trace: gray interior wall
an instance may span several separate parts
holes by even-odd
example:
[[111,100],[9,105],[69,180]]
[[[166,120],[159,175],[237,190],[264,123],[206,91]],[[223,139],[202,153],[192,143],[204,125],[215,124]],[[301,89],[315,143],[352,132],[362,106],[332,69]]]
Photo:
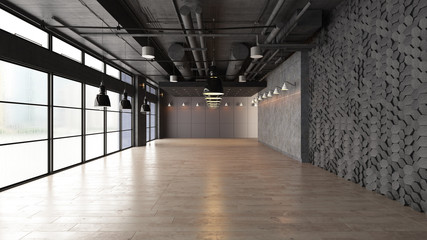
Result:
[[286,155],[302,162],[301,147],[301,69],[302,52],[296,52],[272,72],[267,78],[267,88],[260,93],[273,91],[276,86],[281,88],[284,82],[287,81],[296,84],[296,86],[288,85],[288,91],[280,91],[280,95],[273,95],[273,97],[265,99],[258,104],[258,137],[259,141]]
[[[226,97],[222,99],[221,107],[217,109],[212,109],[207,107],[204,98],[200,97],[174,97],[169,95],[165,95],[161,100],[160,126],[161,132],[161,138],[256,138],[258,133],[258,114],[257,107],[251,106],[252,97]],[[223,106],[227,101],[228,107]],[[168,103],[172,104],[168,108]],[[238,105],[243,102],[243,106]],[[181,105],[185,102],[185,106]],[[195,106],[198,102],[199,106]]]
[[427,42],[427,1],[387,0],[346,0],[333,13],[330,23],[317,39],[321,45],[310,53],[310,90],[311,94],[310,127],[310,157],[315,165],[325,169],[374,191],[385,195],[419,211],[427,211]]

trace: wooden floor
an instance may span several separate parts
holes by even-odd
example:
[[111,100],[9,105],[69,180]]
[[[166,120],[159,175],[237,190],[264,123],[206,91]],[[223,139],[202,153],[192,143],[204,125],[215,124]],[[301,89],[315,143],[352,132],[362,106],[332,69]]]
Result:
[[163,239],[206,239],[258,240],[295,239],[427,239],[427,218],[425,214],[416,212],[411,209],[311,165],[298,163],[260,144],[256,140],[236,139],[164,139],[150,143],[147,147],[133,148],[13,189],[0,193],[0,239],[100,239],[148,239],[152,240]]

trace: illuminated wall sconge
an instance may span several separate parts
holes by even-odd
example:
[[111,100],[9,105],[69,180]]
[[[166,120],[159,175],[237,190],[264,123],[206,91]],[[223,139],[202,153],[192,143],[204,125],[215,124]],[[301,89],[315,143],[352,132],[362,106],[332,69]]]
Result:
[[199,107],[199,103],[197,101],[196,106],[197,107]]
[[262,101],[262,96],[260,94],[258,97],[258,101]]
[[227,107],[228,107],[228,103],[226,102],[224,106]]
[[167,106],[170,107],[172,106],[170,102],[169,102]]
[[266,99],[267,98],[267,94],[265,92],[262,96],[263,99]]
[[269,91],[267,97],[270,98],[272,97],[272,93],[273,92]]
[[281,90],[283,91],[287,91],[288,89],[287,85],[285,84],[288,83],[290,85],[295,87],[296,85],[296,83],[292,83],[287,81],[285,81],[283,85]]
[[241,101],[239,105],[241,108],[243,105],[243,103]]
[[182,106],[185,107],[185,103],[183,101]]
[[279,91],[279,87],[276,87],[273,92],[273,95],[279,95],[280,94]]

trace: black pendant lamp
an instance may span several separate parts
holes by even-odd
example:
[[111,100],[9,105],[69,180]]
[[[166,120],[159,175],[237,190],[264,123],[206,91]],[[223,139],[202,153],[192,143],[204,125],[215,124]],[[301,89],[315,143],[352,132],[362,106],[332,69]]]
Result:
[[223,88],[221,79],[218,76],[218,74],[215,66],[214,65],[209,67],[209,76],[207,80],[207,85],[205,89],[204,94],[206,96],[211,95],[215,95],[219,96],[223,95]]
[[149,113],[151,109],[149,104],[148,103],[147,99],[146,98],[145,96],[144,98],[144,102],[142,106],[141,107],[141,113]]
[[122,109],[132,109],[131,103],[129,99],[128,101],[128,96],[126,90],[124,90],[123,95],[123,99],[121,101],[121,105]]
[[109,97],[108,96],[106,93],[106,89],[102,82],[101,81],[100,88],[100,93],[96,96],[95,103],[94,102],[95,107],[109,107],[111,106]]

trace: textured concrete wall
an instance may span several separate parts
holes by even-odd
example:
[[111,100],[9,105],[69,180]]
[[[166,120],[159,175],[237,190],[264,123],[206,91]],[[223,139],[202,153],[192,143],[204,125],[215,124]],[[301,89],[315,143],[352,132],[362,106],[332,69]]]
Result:
[[[251,106],[251,102],[253,98],[243,97],[226,97],[222,99],[221,107],[218,109],[212,109],[207,107],[204,98],[200,97],[175,97],[166,95],[161,99],[160,130],[161,138],[256,138],[258,133],[257,129],[258,116],[257,107]],[[167,107],[168,103],[171,103],[172,107]],[[238,105],[243,102],[243,106]],[[225,107],[226,102],[229,106]],[[185,102],[185,106],[181,105]],[[198,102],[199,106],[195,106]]]
[[314,164],[371,190],[385,195],[419,211],[427,211],[427,40],[427,0],[346,0],[334,11],[330,22],[317,39],[321,46],[310,52],[310,91],[311,95],[310,126],[310,157]]
[[280,91],[280,95],[275,95],[262,101],[258,105],[258,137],[259,141],[297,160],[302,161],[301,148],[301,64],[302,56],[301,52],[296,52],[272,72],[267,78],[267,88],[259,94],[270,91],[273,91],[276,86],[281,88],[285,81],[297,84],[296,86],[288,85],[288,91]]

